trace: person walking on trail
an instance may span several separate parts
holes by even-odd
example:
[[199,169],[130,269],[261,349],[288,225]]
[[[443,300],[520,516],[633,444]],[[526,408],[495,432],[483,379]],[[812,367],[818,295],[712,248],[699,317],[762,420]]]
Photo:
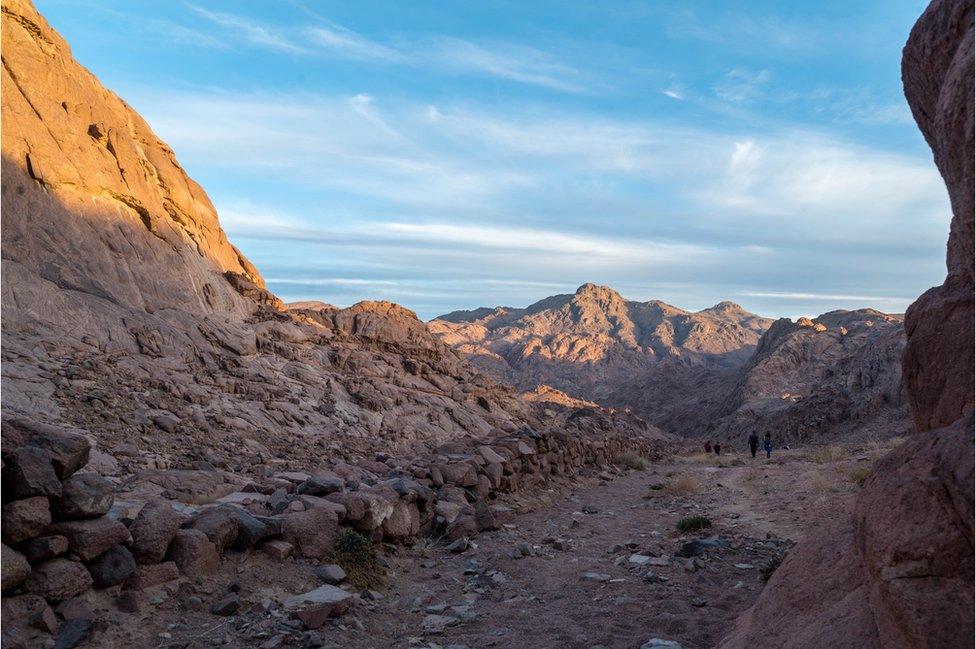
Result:
[[759,443],[759,439],[757,434],[754,429],[750,434],[748,440],[749,447],[751,454],[752,458],[755,458],[757,453]]
[[711,454],[712,450],[712,444],[710,440],[704,443],[704,448],[706,453]]
[[767,459],[771,457],[772,446],[771,435],[768,431],[764,437],[763,447],[766,453]]
[[721,445],[718,441],[714,445],[715,454],[720,456],[721,449]]

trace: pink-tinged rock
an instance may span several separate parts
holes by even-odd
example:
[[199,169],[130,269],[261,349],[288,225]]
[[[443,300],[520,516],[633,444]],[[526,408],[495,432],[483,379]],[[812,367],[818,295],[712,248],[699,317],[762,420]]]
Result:
[[122,524],[107,517],[91,519],[59,522],[52,525],[52,530],[68,539],[70,551],[76,554],[84,561],[89,561],[118,544],[128,544],[131,540],[129,530]]
[[193,518],[188,525],[188,528],[198,530],[204,533],[207,537],[221,552],[232,545],[237,538],[239,527],[237,520],[234,515],[227,507],[212,507],[202,511]]
[[25,446],[4,454],[2,472],[2,490],[6,499],[22,499],[37,496],[44,496],[57,499],[61,494],[61,484],[52,464],[52,458],[48,452],[37,447]]
[[172,560],[160,563],[143,565],[137,565],[136,569],[130,578],[126,581],[126,587],[136,590],[143,590],[150,587],[180,579],[180,573],[176,564]]
[[163,500],[154,500],[146,503],[128,530],[132,533],[132,552],[137,562],[142,564],[157,563],[164,558],[170,542],[185,519],[184,515],[178,512],[167,502]]
[[57,504],[58,516],[64,518],[86,518],[100,516],[108,513],[114,502],[114,485],[100,475],[92,473],[76,473],[62,482],[62,495]]
[[74,431],[58,426],[25,419],[4,420],[4,431],[5,439],[16,439],[18,445],[28,445],[40,448],[47,452],[51,459],[52,465],[58,478],[63,480],[88,463],[91,445],[87,438],[79,431]]
[[354,493],[355,497],[362,503],[364,515],[354,523],[357,528],[364,531],[372,531],[380,528],[384,520],[392,514],[394,506],[398,498],[379,493],[364,490]]
[[316,629],[322,627],[331,618],[343,614],[349,607],[351,603],[351,594],[339,588],[331,585],[324,585],[312,591],[286,599],[283,603],[284,609],[303,622],[305,628]]
[[4,541],[10,543],[18,543],[40,535],[51,522],[51,517],[48,499],[42,495],[30,498],[13,501],[3,506],[2,511],[2,528]]
[[292,544],[282,540],[270,540],[261,544],[260,548],[274,559],[283,560],[290,556],[295,547]]
[[91,576],[85,566],[80,563],[60,558],[56,558],[35,566],[27,580],[27,588],[29,592],[39,595],[50,601],[59,602],[79,594],[91,588],[93,581]]
[[392,514],[384,520],[382,526],[385,538],[393,540],[402,540],[414,537],[420,532],[420,515],[416,504],[406,502],[401,500],[394,506]]
[[334,549],[338,539],[338,519],[335,512],[327,508],[314,508],[306,511],[286,514],[281,517],[282,524],[281,535],[283,539],[294,546],[295,555],[316,559],[322,559],[328,556]]
[[503,464],[506,459],[490,447],[482,445],[478,449],[478,453],[490,464]]
[[202,531],[191,529],[180,529],[176,533],[169,546],[168,559],[175,563],[181,574],[190,577],[214,574],[220,567],[220,557],[216,546],[207,537]]
[[23,555],[3,544],[0,553],[0,563],[2,563],[2,570],[0,570],[0,576],[2,576],[2,583],[0,587],[3,591],[7,591],[17,586],[25,580],[31,574],[31,566]]

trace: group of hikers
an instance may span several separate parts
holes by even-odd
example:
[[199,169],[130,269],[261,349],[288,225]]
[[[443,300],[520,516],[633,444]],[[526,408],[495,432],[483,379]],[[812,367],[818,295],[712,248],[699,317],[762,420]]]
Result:
[[[752,430],[749,436],[748,441],[750,451],[752,458],[755,458],[759,447],[759,438],[756,431]],[[710,439],[704,443],[705,452],[709,454],[713,452],[717,455],[721,455],[721,445],[718,441],[713,444]],[[763,444],[763,448],[766,453],[767,460],[771,457],[771,453],[773,448],[771,434],[767,431],[764,436]]]

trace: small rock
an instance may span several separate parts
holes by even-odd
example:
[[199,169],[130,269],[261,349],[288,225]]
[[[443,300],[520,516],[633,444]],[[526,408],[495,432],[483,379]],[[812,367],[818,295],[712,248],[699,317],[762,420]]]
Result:
[[589,581],[602,582],[606,582],[610,580],[610,575],[602,573],[590,572],[585,572],[582,576],[583,579]]
[[128,590],[122,592],[116,600],[115,602],[116,606],[120,611],[128,613],[134,613],[139,611],[140,606],[138,593],[135,591]]
[[324,585],[311,591],[286,599],[283,603],[284,608],[301,621],[306,628],[315,629],[319,628],[325,624],[329,618],[338,616],[346,611],[350,603],[351,594],[333,585]]
[[167,502],[162,500],[154,500],[147,503],[141,510],[129,529],[133,538],[132,549],[133,556],[141,564],[159,563],[165,556],[170,543],[185,518],[179,513]]
[[333,564],[321,565],[315,568],[315,574],[324,583],[333,585],[337,585],[346,579],[346,573],[344,569],[337,565]]
[[271,541],[266,541],[261,545],[261,549],[267,553],[273,558],[277,560],[284,560],[291,554],[294,548],[292,544],[282,540],[269,540]]
[[203,606],[203,602],[201,598],[195,595],[191,595],[186,598],[183,603],[184,607],[188,610],[193,611],[197,611],[201,610]]
[[682,649],[682,647],[677,641],[668,640],[657,638],[651,638],[641,646],[641,649]]
[[450,552],[455,553],[463,553],[471,547],[471,544],[465,536],[449,543],[445,549]]
[[4,453],[2,472],[2,487],[4,498],[19,499],[42,496],[58,499],[61,494],[61,483],[52,464],[52,456],[46,451],[35,446],[24,446],[16,449],[8,454]]
[[460,624],[461,620],[457,617],[435,614],[429,614],[422,620],[422,629],[425,634],[436,635],[440,635],[448,628]]
[[83,597],[78,597],[73,597],[62,602],[55,609],[58,614],[66,620],[73,619],[77,619],[95,621],[95,614],[89,602]]
[[107,517],[89,519],[64,521],[53,524],[50,528],[55,532],[67,538],[70,551],[76,554],[84,561],[90,561],[117,545],[130,543],[130,531],[122,524]]
[[641,566],[650,564],[651,565],[655,565],[650,563],[653,558],[647,555],[635,554],[631,554],[628,559],[629,563]]
[[240,608],[241,602],[239,596],[234,593],[230,593],[212,605],[211,610],[212,614],[225,617],[233,614]]
[[49,634],[54,635],[58,631],[59,622],[55,613],[49,606],[45,605],[31,615],[30,622],[31,626]]
[[88,640],[91,635],[94,626],[92,620],[78,619],[71,619],[62,623],[58,631],[53,649],[73,649]]
[[169,547],[168,558],[175,563],[182,575],[194,577],[213,574],[218,570],[220,563],[220,558],[216,547],[203,532],[193,529],[180,529],[176,533]]
[[743,570],[747,570],[755,568],[753,564],[745,563],[736,563],[735,565],[734,563],[735,568]]
[[691,605],[695,607],[702,607],[706,606],[707,602],[704,598],[696,597],[690,600]]

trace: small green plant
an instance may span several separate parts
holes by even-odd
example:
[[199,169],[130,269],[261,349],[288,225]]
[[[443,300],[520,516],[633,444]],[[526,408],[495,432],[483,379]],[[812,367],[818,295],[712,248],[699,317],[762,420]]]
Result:
[[712,527],[712,523],[710,519],[704,516],[685,517],[677,522],[676,527],[680,532],[687,533],[695,532]]
[[373,543],[365,536],[350,528],[342,528],[336,547],[329,560],[345,570],[350,581],[358,587],[365,588],[377,587],[385,584],[386,576],[385,572],[377,559],[376,549]]
[[782,557],[775,557],[770,559],[761,571],[761,577],[764,582],[768,581],[772,575],[782,562]]

